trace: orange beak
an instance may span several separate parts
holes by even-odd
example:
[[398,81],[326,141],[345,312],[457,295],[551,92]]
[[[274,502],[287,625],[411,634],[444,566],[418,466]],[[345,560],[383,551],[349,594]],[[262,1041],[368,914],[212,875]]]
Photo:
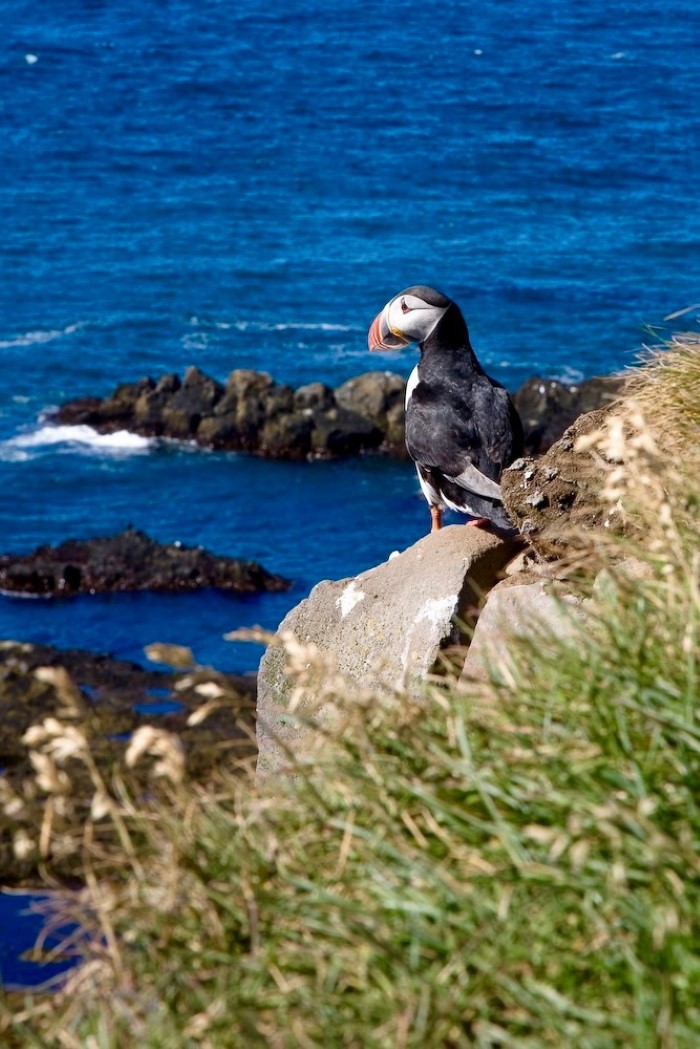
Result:
[[407,345],[411,340],[392,331],[389,327],[385,318],[386,307],[375,318],[370,327],[368,335],[368,347],[371,352],[395,350]]

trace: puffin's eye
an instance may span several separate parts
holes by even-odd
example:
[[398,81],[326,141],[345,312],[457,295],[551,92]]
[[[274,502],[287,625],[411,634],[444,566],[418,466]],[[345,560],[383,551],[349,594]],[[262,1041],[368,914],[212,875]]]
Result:
[[404,314],[408,312],[409,312],[410,308],[407,304],[405,298],[402,298],[401,303],[401,307],[402,311]]

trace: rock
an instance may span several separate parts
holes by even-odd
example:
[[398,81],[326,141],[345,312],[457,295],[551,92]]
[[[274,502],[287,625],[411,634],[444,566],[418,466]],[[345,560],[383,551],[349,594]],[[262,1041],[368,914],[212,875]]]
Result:
[[12,593],[66,596],[81,593],[151,590],[180,592],[210,587],[236,593],[285,590],[291,585],[289,581],[268,571],[256,562],[227,557],[218,557],[200,548],[192,548],[176,544],[159,544],[140,531],[129,528],[116,536],[82,541],[71,539],[55,547],[43,545],[28,555],[0,555],[0,589]]
[[504,503],[509,515],[528,542],[542,558],[555,559],[574,548],[600,528],[620,528],[620,520],[607,503],[601,502],[600,493],[605,477],[605,470],[599,457],[590,451],[575,451],[575,443],[579,437],[599,430],[609,415],[609,409],[600,409],[580,417],[540,459],[519,459],[502,473],[501,484]]
[[[76,726],[90,738],[92,755],[106,781],[111,782],[111,769],[121,758],[132,732],[147,723],[178,734],[184,746],[186,774],[191,781],[207,783],[225,766],[233,769],[256,756],[253,731],[256,683],[254,675],[222,674],[207,668],[195,668],[185,673],[146,669],[102,654],[8,641],[0,642],[0,765],[4,786],[21,793],[25,783],[32,782],[33,772],[22,737],[28,728],[52,716]],[[19,860],[12,852],[12,838],[18,827],[17,818],[8,815],[0,805],[0,877],[4,884],[36,878],[38,857],[33,854]],[[66,764],[71,781],[71,806],[75,823],[66,820],[65,832],[80,836],[95,788],[87,769],[79,760]],[[53,875],[75,877],[75,856],[71,854],[49,856],[48,863]],[[154,789],[143,772],[137,769],[133,774],[121,771],[133,793]],[[42,817],[35,803],[19,816],[33,839]],[[203,707],[214,694],[221,705],[206,717],[190,723],[190,716]]]
[[273,458],[294,459],[305,458],[310,451],[313,426],[312,419],[303,415],[283,414],[277,413],[266,421],[261,431],[259,449],[262,454]]
[[66,403],[58,409],[54,416],[55,421],[67,425],[89,425],[99,430],[101,422],[100,410],[104,400],[93,396],[77,398]]
[[625,381],[622,376],[595,377],[573,385],[565,384],[555,380],[535,377],[526,381],[512,397],[522,422],[525,436],[525,450],[530,455],[542,454],[561,438],[564,432],[580,415],[606,406],[612,403],[620,393]]
[[99,409],[99,429],[110,431],[122,428],[129,428],[132,419],[133,419],[136,403],[142,395],[154,389],[156,384],[152,378],[146,377],[137,382],[120,384],[109,397],[102,402]]
[[322,457],[328,457],[352,455],[367,449],[379,447],[383,439],[382,431],[368,419],[354,411],[341,407],[333,407],[325,411],[312,414],[313,428],[311,435],[311,447],[315,455]]
[[340,405],[370,420],[383,433],[385,449],[406,458],[404,439],[404,404],[406,383],[402,376],[391,372],[373,371],[358,376],[349,380],[336,389],[335,397]]
[[[182,381],[174,374],[122,384],[107,398],[84,397],[63,404],[53,418],[65,424],[87,424],[104,433],[124,428],[143,435],[193,441],[214,449],[249,452],[273,458],[331,457],[353,455],[377,449],[399,458],[408,459],[404,438],[404,413],[405,379],[393,372],[371,371],[352,378],[334,390],[322,383],[309,383],[296,390],[275,382],[269,374],[243,369],[232,370],[225,387],[193,366]],[[596,378],[571,386],[550,379],[529,379],[513,397],[524,423],[527,452],[542,454],[580,413],[610,403],[619,391],[623,381],[620,377]]]
[[322,383],[316,382],[297,388],[294,399],[296,409],[302,411],[306,409],[322,411],[336,407],[336,399],[333,389]]
[[513,637],[536,639],[543,634],[564,637],[571,636],[575,628],[575,617],[584,615],[582,601],[558,590],[554,582],[541,580],[518,584],[516,576],[498,584],[492,589],[480,614],[469,646],[460,679],[461,684],[467,685],[476,681],[506,681],[511,678],[515,665],[510,650]]
[[[487,531],[467,526],[452,526],[425,537],[403,553],[353,579],[320,582],[306,599],[289,613],[278,629],[280,634],[289,630],[301,644],[312,643],[333,656],[342,675],[356,684],[391,688],[402,683],[411,688],[435,668],[443,650],[459,641],[463,633],[456,621],[472,622],[481,596],[492,587],[518,547],[518,542],[504,540]],[[285,746],[301,754],[309,741],[309,731],[288,721],[287,710],[293,685],[286,675],[284,649],[274,645],[267,650],[261,662],[258,681],[258,772],[262,776],[286,766]],[[314,696],[307,695],[296,709],[300,716],[314,707]]]
[[212,414],[217,404],[223,398],[224,390],[221,385],[195,367],[190,367],[187,371],[182,385],[168,400],[162,411],[165,434],[173,438],[188,439],[194,436],[202,418]]

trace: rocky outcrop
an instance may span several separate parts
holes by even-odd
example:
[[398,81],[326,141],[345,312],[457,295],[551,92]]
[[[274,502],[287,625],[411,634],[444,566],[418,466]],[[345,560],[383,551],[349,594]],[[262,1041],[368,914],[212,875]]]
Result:
[[[425,537],[409,549],[353,579],[319,582],[307,599],[290,612],[278,629],[281,636],[289,632],[300,645],[314,645],[323,653],[330,654],[343,677],[362,687],[411,687],[440,665],[441,654],[458,644],[474,621],[482,595],[490,589],[519,546],[518,541],[502,539],[490,532],[469,526],[452,526]],[[293,685],[285,671],[285,652],[281,646],[272,645],[262,659],[258,680],[258,711],[259,775],[264,776],[287,765],[287,749],[297,754],[308,744],[309,733],[300,721],[287,716]],[[296,700],[295,711],[301,718],[316,706],[313,693]]]
[[[404,442],[404,378],[389,371],[372,371],[350,379],[335,390],[317,381],[295,389],[275,382],[267,373],[235,369],[224,385],[192,366],[182,380],[174,373],[120,385],[107,398],[88,397],[66,402],[53,416],[62,424],[86,424],[103,433],[124,429],[146,436],[192,441],[212,449],[246,452],[277,459],[330,458],[377,450],[401,458],[407,458]],[[525,449],[528,454],[542,454],[582,412],[608,404],[620,390],[622,378],[592,379],[570,386],[554,380],[535,378],[525,383],[513,396],[525,429]]]
[[576,444],[579,438],[600,430],[608,417],[608,409],[600,409],[580,417],[548,451],[538,459],[524,458],[518,460],[502,475],[501,484],[504,503],[509,515],[528,543],[542,558],[555,559],[574,549],[598,530],[616,528],[620,523],[613,509],[599,498],[606,473],[600,457],[589,450],[578,450]]
[[70,539],[57,546],[42,546],[27,555],[0,555],[0,590],[10,593],[50,596],[66,596],[76,594],[147,590],[181,592],[210,587],[234,593],[252,593],[262,591],[281,591],[290,588],[290,581],[269,572],[257,562],[214,555],[200,547],[192,548],[178,543],[160,544],[138,530],[128,528],[115,536],[85,540]]
[[[353,409],[350,398],[337,398],[333,390],[318,382],[294,390],[289,386],[276,383],[265,373],[239,369],[232,371],[225,386],[193,367],[188,369],[182,381],[175,375],[166,375],[159,379],[145,378],[136,383],[120,385],[107,399],[83,398],[68,402],[59,408],[54,419],[63,424],[86,424],[103,433],[124,429],[143,435],[193,441],[207,448],[253,453],[276,459],[332,458],[380,448],[385,440],[385,432],[370,416]],[[393,404],[390,382],[381,379],[389,385],[385,409],[378,397],[376,420],[383,421]],[[396,377],[403,390],[403,379]]]

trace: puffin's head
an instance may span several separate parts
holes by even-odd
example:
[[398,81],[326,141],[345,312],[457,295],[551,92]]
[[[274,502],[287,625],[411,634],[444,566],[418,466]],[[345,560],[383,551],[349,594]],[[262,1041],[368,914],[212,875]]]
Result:
[[368,337],[368,346],[370,351],[398,349],[412,342],[422,343],[431,333],[447,311],[452,301],[440,292],[423,285],[417,285],[406,289],[391,299],[373,321],[370,327]]

